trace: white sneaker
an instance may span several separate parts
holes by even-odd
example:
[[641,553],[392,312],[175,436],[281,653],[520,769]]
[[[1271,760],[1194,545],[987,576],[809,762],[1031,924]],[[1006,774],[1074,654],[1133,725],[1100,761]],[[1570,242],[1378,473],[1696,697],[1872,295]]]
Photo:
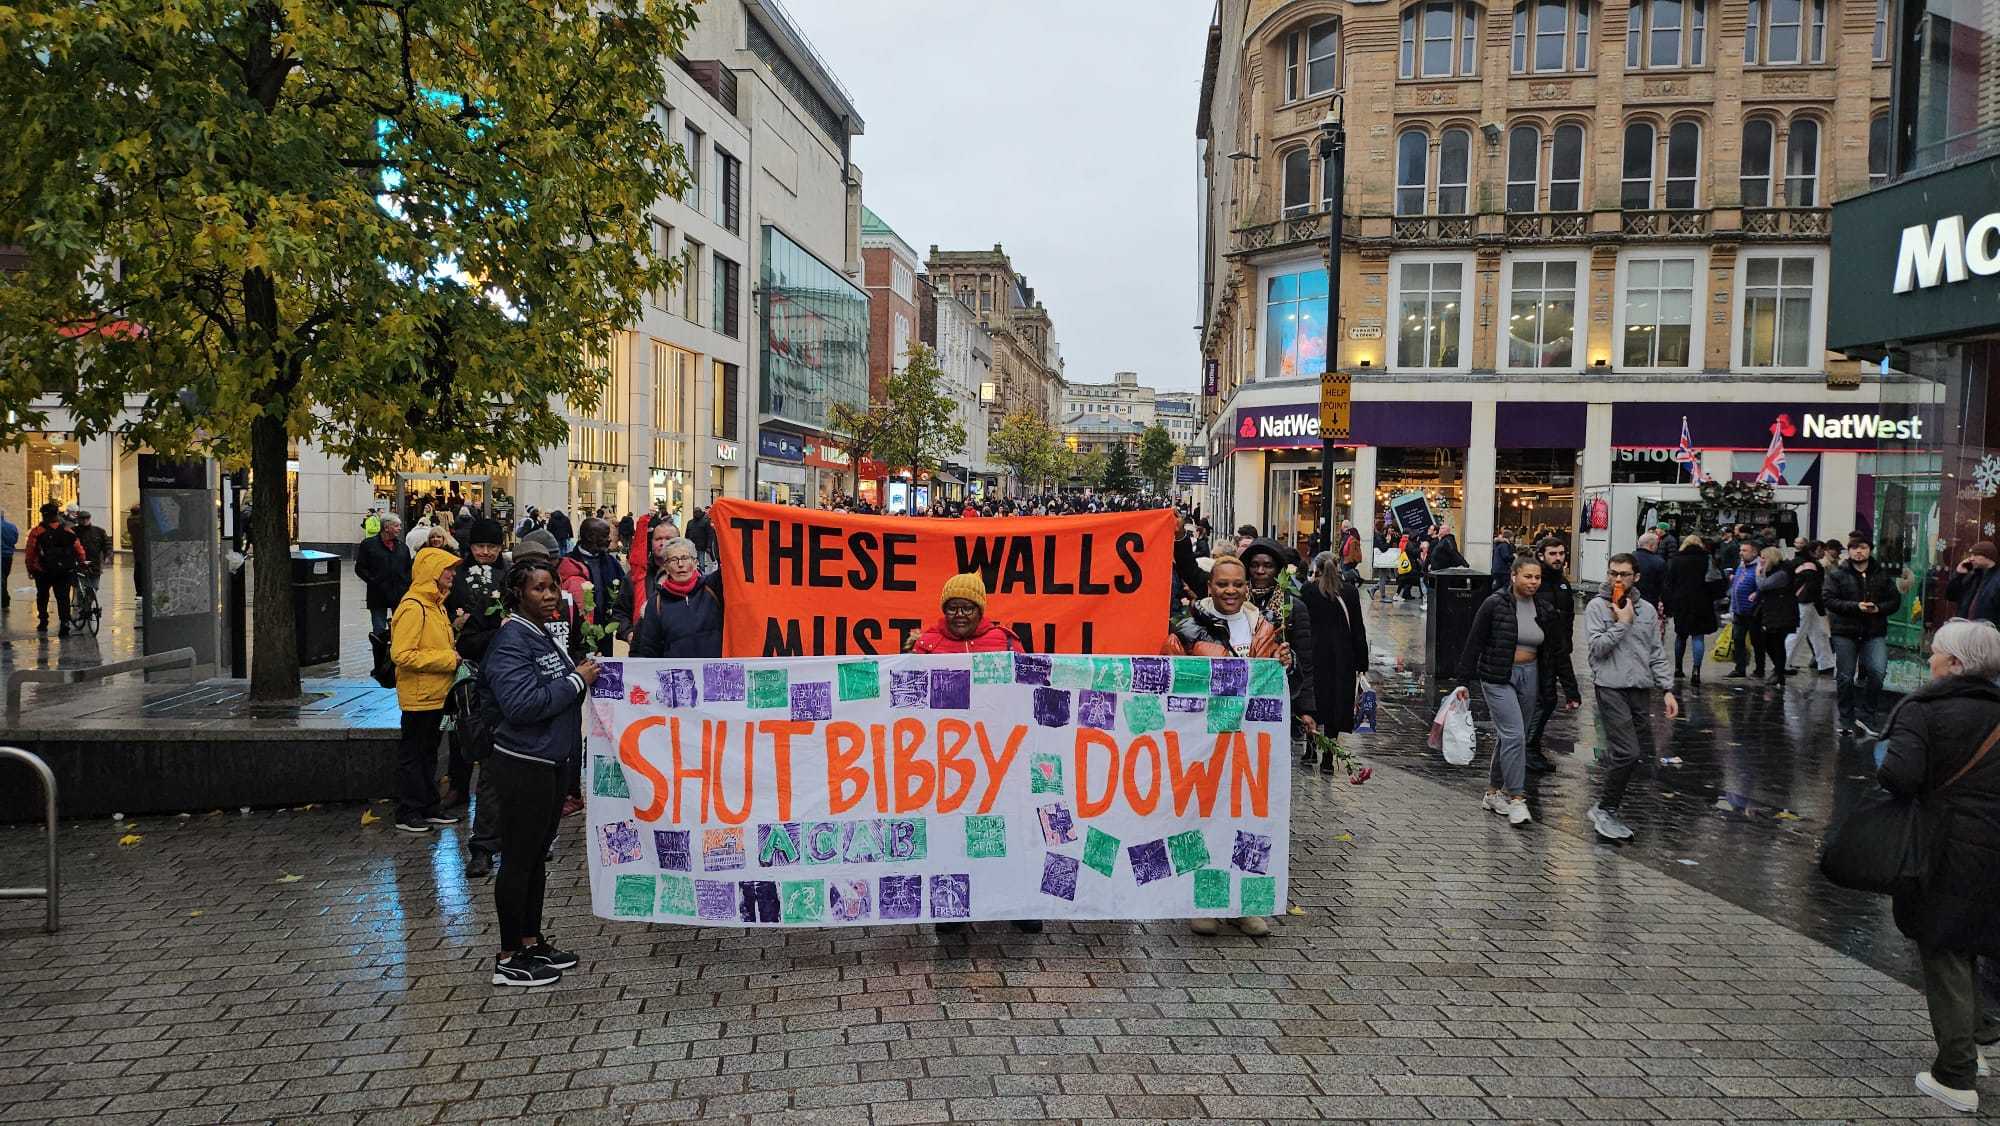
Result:
[[1267,936],[1270,932],[1270,927],[1267,919],[1260,916],[1248,916],[1235,919],[1234,923],[1241,933],[1247,936],[1256,937]]
[[1604,839],[1613,841],[1631,839],[1635,834],[1614,812],[1604,810],[1599,806],[1594,805],[1590,810],[1588,815],[1598,835]]
[[1532,822],[1533,818],[1526,803],[1525,798],[1513,798],[1506,803],[1505,812],[1509,825],[1517,827]]
[[1217,919],[1210,917],[1203,917],[1190,920],[1190,929],[1194,934],[1204,936],[1213,936],[1219,933],[1219,924]]
[[1978,1106],[1978,1092],[1974,1090],[1962,1090],[1946,1087],[1933,1078],[1927,1069],[1916,1076],[1915,1085],[1919,1092],[1931,1096],[1950,1108],[1965,1113],[1976,1113]]
[[1506,815],[1508,808],[1508,797],[1502,792],[1489,792],[1482,798],[1482,808],[1499,815]]

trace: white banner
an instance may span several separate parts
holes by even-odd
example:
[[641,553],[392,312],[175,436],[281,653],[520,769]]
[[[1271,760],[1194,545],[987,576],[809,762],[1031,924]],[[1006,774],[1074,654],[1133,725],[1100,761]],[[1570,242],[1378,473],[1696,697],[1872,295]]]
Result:
[[602,917],[702,925],[819,926],[935,921],[1224,917],[1283,913],[1289,856],[1289,712],[1284,670],[1273,660],[1018,655],[1003,654],[686,661],[608,660],[587,702],[586,785],[593,911]]

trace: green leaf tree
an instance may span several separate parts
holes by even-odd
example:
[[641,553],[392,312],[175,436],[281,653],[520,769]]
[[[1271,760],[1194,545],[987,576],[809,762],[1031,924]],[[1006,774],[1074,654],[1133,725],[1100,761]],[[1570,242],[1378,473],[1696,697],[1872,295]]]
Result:
[[859,474],[863,458],[877,452],[885,426],[886,410],[879,404],[864,409],[845,402],[834,402],[829,411],[829,425],[833,433],[832,443],[850,459],[851,483],[850,496],[859,497]]
[[946,456],[964,447],[967,437],[963,426],[957,419],[957,403],[944,389],[944,374],[938,365],[934,351],[922,343],[911,344],[903,370],[891,374],[885,382],[882,425],[876,443],[876,453],[893,469],[907,468],[914,474],[938,469]]
[[1138,475],[1154,493],[1165,495],[1170,492],[1172,471],[1180,451],[1165,427],[1157,423],[1147,428],[1141,436],[1138,454]]
[[0,147],[0,240],[26,249],[26,269],[0,278],[0,397],[15,413],[0,425],[0,444],[45,424],[47,396],[74,414],[76,433],[250,466],[256,551],[252,698],[266,702],[299,696],[286,520],[288,447],[308,438],[355,470],[382,471],[414,449],[485,466],[529,459],[567,436],[563,407],[588,411],[601,395],[613,331],[638,319],[645,293],[675,280],[675,264],[653,254],[646,221],[654,201],[685,188],[684,164],[652,112],[666,97],[663,69],[696,17],[693,0],[601,0],[588,6],[456,0],[308,3],[295,0],[62,0],[0,8],[0,103],[8,107],[9,143]]
[[1115,493],[1129,493],[1134,487],[1135,479],[1126,445],[1122,442],[1113,446],[1104,457],[1102,475],[1098,478],[1104,490]]
[[1022,411],[1008,415],[989,438],[989,457],[1008,470],[1024,489],[1041,488],[1056,471],[1058,453],[1062,451],[1061,443],[1050,426],[1031,412]]

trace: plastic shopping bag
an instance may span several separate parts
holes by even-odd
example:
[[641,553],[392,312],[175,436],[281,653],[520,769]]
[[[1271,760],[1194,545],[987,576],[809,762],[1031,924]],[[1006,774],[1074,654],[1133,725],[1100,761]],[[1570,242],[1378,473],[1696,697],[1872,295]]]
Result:
[[1353,730],[1355,734],[1372,734],[1376,731],[1377,708],[1378,704],[1377,695],[1364,676],[1357,675],[1355,712]]
[[1735,647],[1734,629],[1726,624],[1718,633],[1716,639],[1710,649],[1710,659],[1719,662],[1728,662],[1733,660]]
[[1448,764],[1459,766],[1470,764],[1475,756],[1475,736],[1469,700],[1460,698],[1455,691],[1446,695],[1434,719],[1428,744],[1434,749],[1441,749]]

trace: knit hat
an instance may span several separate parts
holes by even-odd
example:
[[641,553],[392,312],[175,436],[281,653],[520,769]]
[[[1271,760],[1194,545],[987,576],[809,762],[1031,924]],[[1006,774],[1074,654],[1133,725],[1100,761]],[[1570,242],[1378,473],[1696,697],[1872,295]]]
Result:
[[498,522],[489,518],[482,518],[473,520],[468,538],[468,543],[500,545],[504,540],[504,530]]
[[553,536],[543,529],[537,529],[517,541],[512,555],[516,561],[532,557],[555,558],[559,553]]
[[1980,541],[1971,546],[1970,554],[1980,556],[1990,561],[2000,563],[2000,550],[1992,541]]
[[986,606],[987,592],[981,576],[976,573],[963,573],[954,576],[944,582],[941,592],[940,604],[956,599],[961,599],[975,603],[983,612]]

